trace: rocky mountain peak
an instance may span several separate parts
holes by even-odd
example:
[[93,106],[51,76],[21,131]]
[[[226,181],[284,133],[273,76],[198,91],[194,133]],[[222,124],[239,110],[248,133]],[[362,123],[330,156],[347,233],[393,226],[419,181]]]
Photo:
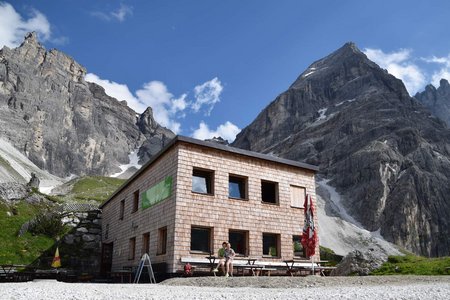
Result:
[[[330,98],[335,97],[336,91],[341,89],[344,85],[362,86],[362,82],[370,81],[373,85],[367,87],[365,92],[369,93],[376,92],[378,87],[384,86],[387,81],[391,86],[391,90],[395,90],[401,93],[403,97],[410,97],[402,82],[382,69],[376,64],[367,58],[365,54],[359,50],[357,46],[352,42],[348,42],[340,48],[329,55],[311,64],[296,80],[290,87],[290,89],[298,89],[303,90],[308,93],[320,94],[320,90],[324,88],[324,83],[327,82],[326,98]],[[348,95],[350,100],[357,95]],[[321,103],[322,107],[325,104]]]
[[[66,177],[72,174],[79,175],[91,174],[98,175],[109,175],[120,171],[119,165],[125,165],[130,162],[129,154],[139,148],[141,161],[159,151],[166,140],[170,140],[174,135],[171,131],[160,126],[153,118],[151,109],[141,116],[118,100],[105,94],[104,89],[93,83],[89,83],[84,80],[86,69],[65,53],[54,49],[48,51],[39,43],[36,33],[28,33],[20,47],[12,49],[5,47],[0,51],[0,122],[5,125],[0,126],[0,136],[8,141],[38,167],[60,177]],[[145,126],[140,126],[139,120],[145,120]]]
[[446,89],[450,88],[450,85],[448,81],[447,80],[447,79],[442,78],[440,81],[440,87],[444,89]]
[[414,97],[427,107],[428,107],[433,114],[440,119],[446,123],[450,128],[450,86],[449,82],[445,79],[440,79],[440,86],[437,88],[432,85],[427,85],[424,91],[420,93],[417,93]]
[[42,47],[38,40],[37,33],[35,32],[31,32],[27,33],[22,44],[20,45],[22,46],[26,45],[30,45],[36,47]]
[[[449,232],[450,206],[444,195],[450,194],[450,188],[447,183],[450,175],[450,131],[443,123],[432,117],[425,107],[410,97],[402,81],[394,77],[371,61],[352,43],[348,43],[339,49],[314,63],[300,75],[290,88],[281,94],[257,116],[255,120],[238,134],[233,146],[319,165],[321,177],[337,191],[349,213],[369,231],[379,231],[388,240],[417,253],[434,256],[447,254],[450,248]],[[429,96],[430,103],[444,103],[435,95],[445,95],[447,90],[445,83]]]

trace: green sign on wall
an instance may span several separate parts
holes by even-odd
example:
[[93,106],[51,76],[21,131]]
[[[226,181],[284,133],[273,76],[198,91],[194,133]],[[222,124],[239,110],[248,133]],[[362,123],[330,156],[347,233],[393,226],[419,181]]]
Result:
[[142,209],[146,209],[167,198],[171,195],[172,187],[172,178],[173,177],[169,176],[162,181],[157,184],[141,194],[142,204]]

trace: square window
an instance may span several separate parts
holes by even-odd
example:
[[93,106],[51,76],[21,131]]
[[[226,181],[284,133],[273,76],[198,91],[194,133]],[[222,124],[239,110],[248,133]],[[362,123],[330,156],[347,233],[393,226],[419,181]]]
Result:
[[247,199],[247,192],[246,194],[247,186],[247,179],[248,178],[231,175],[229,175],[229,196],[230,198],[243,199]]
[[279,234],[263,233],[263,255],[266,256],[276,257],[280,257],[280,238]]
[[132,213],[136,212],[138,210],[139,200],[139,190],[138,190],[133,193],[133,208]]
[[276,204],[278,203],[278,183],[274,182],[266,181],[261,180],[261,192],[262,202]]
[[150,246],[150,233],[144,233],[142,237],[142,254],[146,253],[149,254]]
[[230,230],[229,231],[229,241],[231,245],[231,246],[237,255],[248,256],[248,231]]
[[213,194],[213,183],[214,171],[206,170],[193,169],[192,186],[192,191],[197,193],[208,194]]
[[157,255],[159,255],[166,254],[167,244],[167,227],[163,227],[158,230],[158,250]]
[[205,253],[211,253],[211,240],[212,242],[211,234],[211,228],[199,227],[192,227],[191,230],[191,251],[199,251]]
[[301,243],[301,236],[299,235],[294,235],[293,238],[293,245],[294,257],[304,257],[303,247]]
[[129,260],[133,260],[135,257],[135,252],[136,238],[134,237],[132,238],[130,238],[129,243],[129,253],[128,258]]
[[291,195],[291,207],[299,208],[303,208],[303,206],[306,194],[306,189],[303,187],[295,186],[291,185],[290,187]]
[[124,219],[125,202],[125,199],[121,200],[120,204],[119,219],[122,220]]

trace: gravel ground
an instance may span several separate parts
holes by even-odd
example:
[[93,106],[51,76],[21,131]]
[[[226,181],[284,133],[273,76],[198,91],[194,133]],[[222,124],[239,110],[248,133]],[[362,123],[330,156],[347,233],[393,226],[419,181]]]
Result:
[[79,283],[64,283],[51,280],[40,280],[22,283],[0,283],[0,299],[161,299],[281,299],[398,299],[450,299],[450,276],[390,276],[368,277],[311,277],[239,277],[231,278],[217,277],[181,278],[171,279],[159,284],[101,284]]

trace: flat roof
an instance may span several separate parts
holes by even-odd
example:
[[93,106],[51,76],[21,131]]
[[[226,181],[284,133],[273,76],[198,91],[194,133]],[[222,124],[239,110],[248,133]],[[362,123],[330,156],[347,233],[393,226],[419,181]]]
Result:
[[316,172],[320,169],[316,166],[296,161],[286,159],[271,155],[264,154],[217,143],[212,141],[204,141],[188,137],[177,135],[164,147],[136,172],[123,184],[103,203],[98,207],[102,208],[127,186],[159,158],[174,145],[179,142],[183,142],[203,147],[215,149],[244,156],[255,158],[300,168]]

